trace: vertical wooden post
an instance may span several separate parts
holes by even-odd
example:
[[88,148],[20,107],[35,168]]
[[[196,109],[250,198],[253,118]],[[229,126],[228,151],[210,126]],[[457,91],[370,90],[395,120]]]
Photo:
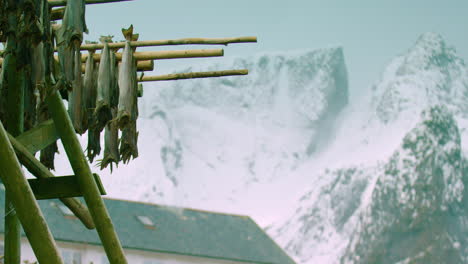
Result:
[[5,223],[4,221],[5,229],[5,235],[4,256],[4,260],[6,264],[20,264],[21,258],[21,226],[14,207],[11,201],[10,192],[7,188],[5,191]]
[[45,220],[26,178],[22,172],[20,165],[2,123],[0,121],[0,177],[9,193],[11,201],[13,204],[19,219],[21,223],[39,263],[50,264],[63,264],[58,250],[54,240],[48,228]]
[[71,165],[79,183],[86,203],[96,226],[96,229],[101,240],[110,263],[115,264],[127,264],[127,261],[110,217],[101,196],[97,185],[92,174],[89,164],[83,152],[82,148],[76,135],[71,120],[65,107],[59,92],[55,91],[45,99],[59,134]]
[[[7,52],[3,64],[5,68],[3,79],[3,90],[5,91],[6,101],[5,118],[6,128],[11,135],[17,136],[23,132],[24,92],[21,81],[22,72],[18,70],[18,65],[16,59],[16,38],[15,34],[10,34],[7,39],[6,50]],[[21,226],[16,214],[15,208],[11,202],[11,195],[10,190],[6,187],[5,198],[5,264],[20,264],[21,250]],[[13,23],[17,20],[9,21]]]

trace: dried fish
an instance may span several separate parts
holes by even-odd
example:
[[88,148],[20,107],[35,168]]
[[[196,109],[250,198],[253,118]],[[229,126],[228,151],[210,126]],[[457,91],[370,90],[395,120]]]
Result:
[[104,49],[102,50],[97,83],[97,90],[96,107],[94,112],[95,118],[97,122],[96,127],[99,131],[102,131],[106,125],[112,118],[111,108],[110,103],[110,97],[112,86],[112,76],[113,74],[111,66],[111,53],[108,46],[107,42],[104,42]]
[[85,89],[90,89],[86,91],[87,96],[88,118],[88,135],[87,156],[90,162],[93,162],[96,156],[100,154],[101,150],[100,139],[100,133],[102,132],[97,129],[97,122],[93,113],[95,109],[96,104],[97,84],[98,73],[99,69],[98,65],[94,65],[93,71],[88,71],[89,75],[85,75],[85,82],[88,82],[85,85]]
[[136,121],[138,115],[137,98],[137,91],[136,68],[136,62],[133,56],[134,51],[130,44],[130,41],[137,39],[139,35],[133,35],[133,25],[128,29],[123,29],[122,31],[126,39],[126,42],[124,50],[122,54],[122,60],[119,71],[119,88],[120,92],[119,97],[118,112],[117,119],[118,125],[121,130],[128,126],[131,121]]
[[94,110],[94,109],[96,105],[96,88],[97,90],[95,77],[96,73],[95,71],[96,67],[96,64],[93,59],[94,51],[89,51],[89,53],[86,61],[84,79],[83,83],[84,89],[85,101],[86,109],[89,111]]
[[84,116],[85,114],[83,125],[84,129],[87,130],[90,124],[90,119],[95,108],[96,100],[96,88],[97,90],[95,79],[95,70],[96,66],[93,58],[94,50],[90,50],[86,62],[85,69],[85,73],[83,79],[83,89],[84,111]]
[[[109,165],[112,173],[113,165],[114,162],[117,167],[120,160],[119,149],[118,129],[116,121],[112,121],[107,124],[105,131],[105,138],[104,136],[105,141],[104,156],[101,162],[100,161],[100,166],[101,170],[105,168]],[[116,115],[116,109],[113,109],[113,114]]]
[[[55,170],[54,160],[55,158],[55,154],[59,152],[58,151],[57,142],[54,142],[40,152],[40,162],[45,166],[51,170]],[[46,104],[45,103],[41,103],[39,107],[39,117],[38,115],[39,122],[42,122],[50,119],[50,115]]]
[[[83,134],[85,131],[83,124],[86,116],[85,111],[85,105],[83,91],[83,87],[81,70],[81,63],[75,63],[75,77],[72,83],[72,91],[69,92],[69,100],[68,98],[69,105],[68,109],[71,120],[76,132],[79,134]],[[75,52],[75,61],[81,61],[81,52]]]
[[125,164],[129,162],[131,158],[134,159],[138,157],[138,146],[137,148],[138,133],[136,127],[136,121],[132,121],[123,129],[122,133],[122,137],[120,141],[120,151],[121,159]]
[[80,47],[83,37],[83,32],[88,32],[85,21],[85,0],[77,0],[73,1],[67,1],[62,24],[57,31],[56,37],[59,59],[59,60],[63,76],[67,82],[67,86],[70,90],[71,84],[75,77],[74,68],[75,70],[75,64],[79,64],[81,67],[81,58],[76,62],[76,53],[79,52]]
[[5,113],[6,107],[6,87],[4,87],[4,77],[6,73],[5,66],[6,64],[4,60],[0,73],[0,122],[5,123],[5,117],[6,111]]
[[99,155],[101,151],[100,138],[100,133],[102,132],[97,129],[95,124],[97,123],[94,119],[94,115],[91,115],[89,120],[88,135],[87,156],[89,160],[92,163],[94,161],[95,157]]
[[32,81],[28,80],[24,80],[22,86],[23,86],[24,96],[24,130],[28,130],[34,127],[37,123],[37,102],[38,92],[35,85]]

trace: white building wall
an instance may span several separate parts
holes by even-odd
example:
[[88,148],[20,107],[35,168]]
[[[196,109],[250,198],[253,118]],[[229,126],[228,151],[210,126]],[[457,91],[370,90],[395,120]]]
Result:
[[[173,254],[167,254],[138,250],[124,249],[129,264],[193,264],[197,263],[210,264],[240,264],[241,262],[221,260],[215,259],[196,257]],[[81,263],[64,263],[67,264],[108,264],[106,256],[103,247],[99,246],[84,244],[73,243],[57,241],[57,244],[62,253],[66,251],[70,253],[79,253],[81,256]],[[22,238],[21,249],[22,262],[28,261],[33,264],[36,260],[35,256],[26,238]],[[3,246],[3,235],[0,235],[0,246]],[[243,264],[255,264],[253,263],[248,263],[242,262]]]

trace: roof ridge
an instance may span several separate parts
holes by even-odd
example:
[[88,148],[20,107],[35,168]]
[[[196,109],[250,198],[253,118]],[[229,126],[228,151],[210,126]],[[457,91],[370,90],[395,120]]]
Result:
[[186,210],[203,213],[230,216],[237,217],[245,219],[249,219],[252,220],[250,216],[240,214],[223,212],[215,211],[211,211],[203,209],[199,209],[188,207],[170,205],[153,203],[140,201],[136,201],[127,199],[116,198],[112,197],[103,197],[104,200],[106,200],[124,202],[135,204],[140,204],[144,205],[162,207],[178,209]]

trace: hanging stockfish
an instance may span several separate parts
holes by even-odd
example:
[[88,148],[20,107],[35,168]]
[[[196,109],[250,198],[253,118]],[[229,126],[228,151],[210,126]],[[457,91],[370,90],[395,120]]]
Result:
[[[7,16],[3,15],[1,15],[0,18],[0,42],[4,42],[6,41],[5,34],[7,22]],[[6,5],[5,0],[0,0],[0,14],[6,14]]]
[[[40,152],[40,162],[45,166],[51,170],[55,170],[54,162],[55,154],[55,153],[59,153],[58,152],[57,142],[54,142]],[[47,106],[44,102],[42,102],[39,107],[39,113],[38,118],[40,123],[41,122],[46,121],[50,119],[50,115]]]
[[90,52],[86,65],[86,70],[84,80],[85,84],[86,104],[88,111],[88,135],[87,156],[91,163],[93,162],[95,157],[100,154],[101,150],[100,139],[100,133],[102,132],[97,129],[97,122],[95,119],[94,111],[96,106],[97,86],[98,73],[99,69],[98,64],[93,62],[94,60],[91,55],[95,52]]
[[66,86],[71,89],[72,82],[75,78],[75,64],[79,64],[81,68],[81,56],[80,60],[76,61],[76,53],[79,53],[80,47],[83,37],[83,33],[88,31],[85,22],[85,0],[75,0],[73,1],[67,1],[66,4],[65,11],[62,24],[58,30],[56,37],[60,66],[63,74],[62,76],[66,81]]
[[0,123],[1,121],[4,125],[5,123],[5,119],[6,97],[6,91],[3,83],[4,77],[6,73],[5,66],[5,61],[3,61],[3,63],[1,67],[0,76]]
[[136,127],[136,121],[131,121],[127,126],[122,132],[122,136],[120,142],[120,149],[121,159],[125,164],[129,162],[131,157],[132,158],[134,159],[138,157],[138,150],[137,146],[138,134]]
[[74,68],[75,68],[74,79],[72,82],[72,89],[69,93],[68,100],[69,104],[68,109],[71,120],[76,132],[79,134],[83,134],[86,130],[84,127],[86,113],[85,115],[85,105],[83,91],[81,60],[81,52],[78,50],[75,54],[75,61],[80,63],[75,63]]
[[113,69],[111,65],[111,53],[107,43],[111,41],[111,37],[101,37],[101,41],[104,45],[104,49],[102,50],[101,57],[99,65],[99,70],[97,84],[97,90],[96,107],[94,112],[95,118],[97,122],[96,126],[99,131],[102,131],[108,122],[112,119],[112,115],[110,102],[111,98],[110,98],[112,86],[112,81]]
[[92,114],[95,108],[96,100],[96,92],[97,88],[95,84],[95,68],[96,64],[94,60],[93,56],[95,52],[94,50],[88,50],[88,56],[86,60],[84,77],[83,78],[83,90],[84,108],[84,112],[85,116],[83,125],[84,129],[88,129],[92,122],[91,123]]
[[[37,117],[37,97],[38,93],[34,82],[30,78],[25,78],[22,83],[24,94],[24,130],[26,131],[34,127],[37,123],[36,119]],[[30,77],[30,72],[26,69],[25,74]]]
[[[117,122],[111,120],[107,125],[105,129],[105,135],[104,140],[105,138],[104,156],[99,165],[100,165],[101,170],[105,168],[109,165],[112,173],[113,167],[113,163],[115,163],[117,167],[120,160],[120,156],[118,146],[119,139],[118,138],[118,129]],[[112,109],[113,115],[116,115],[116,109]]]
[[138,39],[138,35],[133,35],[133,26],[130,26],[130,28],[122,31],[126,39],[126,44],[122,56],[122,62],[119,71],[119,86],[120,92],[119,97],[118,114],[117,119],[119,128],[122,130],[122,136],[120,140],[120,151],[121,159],[124,163],[128,163],[130,159],[138,157],[138,150],[137,143],[138,133],[136,128],[136,124],[138,115],[137,98],[136,62],[133,56],[134,49],[130,45],[130,41],[135,41]]
[[113,119],[117,116],[119,97],[120,92],[119,87],[118,79],[119,73],[119,64],[116,55],[118,49],[112,49],[110,53],[111,76],[111,80],[110,101],[110,105],[111,109],[115,109],[115,113],[113,113]]
[[[44,93],[45,89],[45,72],[46,70],[44,42],[40,42],[36,45],[31,48],[31,82],[25,83],[24,97],[25,97],[24,101],[25,105],[24,110],[24,126],[25,130],[29,130],[37,124],[38,113],[37,112],[38,106],[41,101],[40,92]],[[26,72],[27,76],[30,75]]]
[[[100,138],[100,134],[101,132],[97,129],[95,125],[91,125],[93,126],[89,126],[88,133],[88,134],[87,157],[91,163],[93,162],[95,157],[99,155],[101,151]],[[93,116],[92,115],[89,121],[94,123],[89,123],[91,124],[96,123]]]
[[124,129],[131,121],[135,121],[137,117],[137,97],[136,64],[133,54],[134,50],[130,45],[130,41],[138,39],[138,35],[133,35],[133,25],[128,29],[122,29],[126,42],[122,55],[122,60],[119,71],[119,86],[120,92],[119,97],[117,121],[120,129]]
[[[112,163],[115,163],[117,167],[120,159],[119,149],[118,128],[116,120],[114,119],[109,122],[106,126],[104,140],[105,138],[104,156],[100,163],[101,170],[105,168],[110,165],[111,173],[113,168]],[[115,54],[117,50],[112,50],[110,54],[111,58],[111,74],[112,72],[111,82],[110,105],[112,113],[113,118],[117,117],[119,95],[118,76],[119,72],[118,71],[116,55]]]

